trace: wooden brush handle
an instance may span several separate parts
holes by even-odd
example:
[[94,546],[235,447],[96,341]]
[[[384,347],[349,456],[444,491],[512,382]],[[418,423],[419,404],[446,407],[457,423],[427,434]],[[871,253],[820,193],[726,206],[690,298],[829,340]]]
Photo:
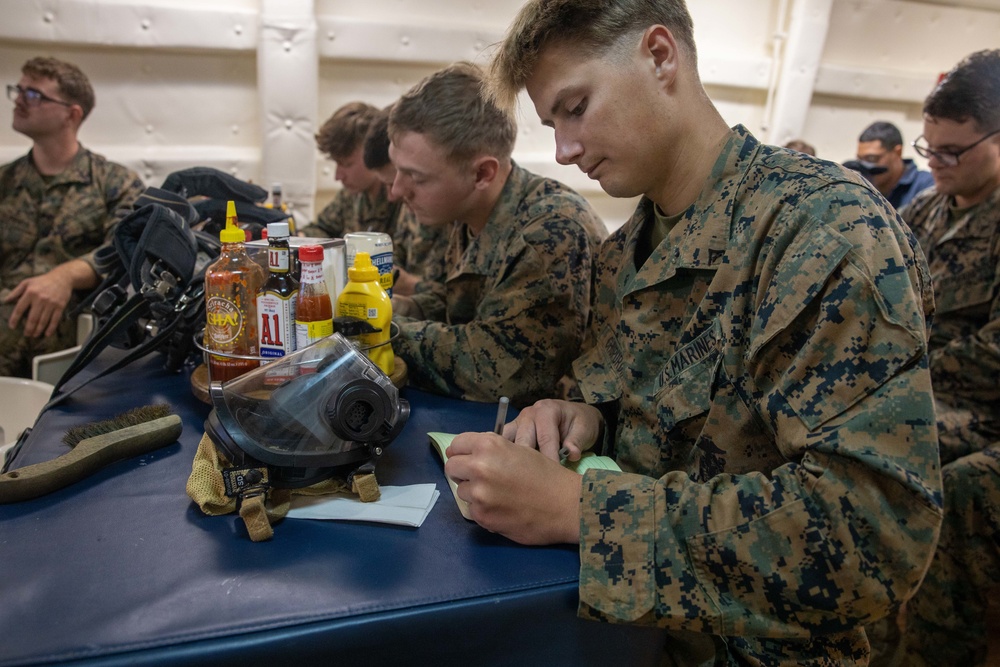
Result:
[[23,501],[41,496],[79,481],[111,463],[150,452],[176,441],[182,430],[181,418],[175,414],[164,417],[82,440],[70,451],[54,459],[7,472],[0,477],[0,504]]

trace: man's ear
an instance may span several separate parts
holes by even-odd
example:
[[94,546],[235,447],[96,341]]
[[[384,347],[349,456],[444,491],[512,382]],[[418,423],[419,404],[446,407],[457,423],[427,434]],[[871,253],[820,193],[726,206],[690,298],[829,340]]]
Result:
[[653,25],[646,30],[643,36],[642,46],[644,53],[650,60],[654,70],[655,76],[665,82],[670,82],[675,78],[679,69],[680,62],[677,43],[671,31],[664,25]]
[[902,144],[900,144],[893,147],[892,152],[896,154],[900,158],[902,154]]
[[484,155],[474,159],[472,164],[475,180],[475,187],[478,189],[485,189],[489,187],[497,177],[500,171],[499,161],[495,156]]
[[82,125],[83,119],[83,111],[82,107],[76,104],[74,104],[68,107],[69,113],[68,121],[78,128]]

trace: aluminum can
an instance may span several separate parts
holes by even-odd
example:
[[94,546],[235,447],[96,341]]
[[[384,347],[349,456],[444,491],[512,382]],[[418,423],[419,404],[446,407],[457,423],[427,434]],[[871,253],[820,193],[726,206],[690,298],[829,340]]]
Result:
[[370,255],[372,263],[379,271],[379,283],[391,298],[393,281],[393,244],[392,239],[388,234],[381,232],[352,232],[345,234],[347,267],[353,267],[355,257],[358,252],[366,252]]

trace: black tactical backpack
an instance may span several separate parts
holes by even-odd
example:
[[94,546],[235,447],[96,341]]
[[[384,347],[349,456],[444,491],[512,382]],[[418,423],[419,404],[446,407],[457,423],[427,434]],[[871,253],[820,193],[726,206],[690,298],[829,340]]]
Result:
[[[238,218],[257,239],[267,223],[285,220],[288,214],[260,206],[268,195],[266,190],[209,167],[197,167],[170,174],[160,188],[149,187],[117,223],[111,241],[96,252],[98,267],[105,279],[78,308],[78,312],[89,308],[95,317],[95,329],[58,382],[49,405],[56,404],[86,384],[155,351],[164,354],[164,368],[177,373],[189,358],[198,353],[193,337],[205,324],[204,271],[220,254],[219,232],[225,225],[226,202],[235,201]],[[129,350],[97,374],[67,390],[65,385],[109,346]]]

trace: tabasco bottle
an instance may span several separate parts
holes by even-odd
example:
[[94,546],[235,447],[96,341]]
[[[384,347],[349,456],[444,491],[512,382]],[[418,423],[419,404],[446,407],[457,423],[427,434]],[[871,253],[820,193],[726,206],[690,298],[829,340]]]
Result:
[[295,350],[295,324],[296,302],[299,289],[298,281],[291,275],[288,223],[283,222],[275,222],[267,224],[268,256],[269,276],[257,295],[256,302],[260,356],[267,358],[281,357]]
[[239,356],[258,356],[258,339],[256,321],[256,295],[264,280],[264,270],[247,255],[244,244],[245,232],[238,227],[234,201],[229,201],[227,205],[226,226],[220,233],[222,247],[219,259],[207,268],[205,276],[206,324],[204,339],[205,346],[209,351],[209,373],[212,381],[227,381],[257,367],[260,363],[254,359],[243,359]]
[[333,314],[332,301],[328,291],[322,264],[324,257],[324,249],[318,245],[305,245],[298,248],[298,256],[301,267],[299,292],[297,297],[295,315],[296,349],[301,349],[333,333]]

